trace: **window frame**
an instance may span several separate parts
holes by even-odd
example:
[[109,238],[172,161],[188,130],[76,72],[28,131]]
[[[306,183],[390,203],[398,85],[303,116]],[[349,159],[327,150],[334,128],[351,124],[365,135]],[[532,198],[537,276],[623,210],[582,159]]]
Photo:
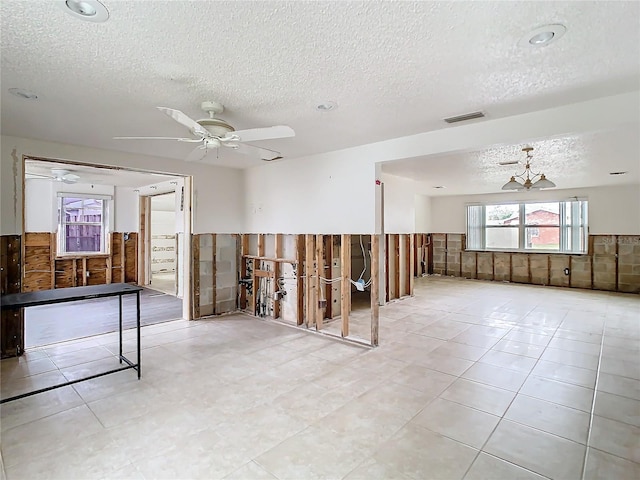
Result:
[[[61,257],[68,256],[94,256],[107,255],[109,246],[107,240],[108,236],[109,218],[109,207],[113,197],[109,195],[93,194],[66,192],[57,192],[58,201],[57,212],[58,217],[57,226],[57,256]],[[77,226],[101,226],[100,245],[100,251],[66,251],[66,226],[70,225]],[[102,200],[101,222],[66,222],[63,207],[65,198]]]
[[[466,242],[465,249],[469,251],[493,252],[531,253],[588,255],[588,198],[575,198],[564,200],[533,200],[516,202],[466,203]],[[557,225],[544,223],[536,224],[526,222],[526,205],[541,203],[559,203],[559,216]],[[554,228],[558,229],[559,240],[558,249],[526,248],[527,228]],[[486,208],[498,205],[518,205],[519,216],[517,225],[488,225],[486,221]],[[492,248],[486,246],[487,238],[487,232],[488,228],[518,228],[518,248]],[[471,225],[470,215],[474,216],[476,220],[481,219],[480,223]],[[567,222],[567,208],[571,208],[571,222]],[[579,245],[580,249],[569,249],[569,245]],[[471,212],[473,207],[480,207],[480,211]],[[578,219],[575,223],[572,219]]]

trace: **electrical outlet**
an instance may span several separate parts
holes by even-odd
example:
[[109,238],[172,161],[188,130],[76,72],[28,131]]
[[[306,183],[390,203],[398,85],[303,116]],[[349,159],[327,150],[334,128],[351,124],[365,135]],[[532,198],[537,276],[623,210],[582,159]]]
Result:
[[86,273],[86,277],[90,277],[90,272],[88,271],[84,272]]
[[564,269],[564,273],[567,277],[570,273],[570,270],[568,267]]

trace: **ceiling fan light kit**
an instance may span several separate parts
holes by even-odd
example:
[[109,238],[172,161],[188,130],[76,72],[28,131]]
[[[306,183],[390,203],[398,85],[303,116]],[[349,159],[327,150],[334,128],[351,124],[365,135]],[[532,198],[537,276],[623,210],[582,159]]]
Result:
[[284,125],[236,131],[234,127],[216,116],[224,111],[223,105],[214,101],[206,101],[201,104],[201,109],[210,114],[208,118],[194,120],[179,110],[163,107],[156,107],[161,111],[177,122],[186,127],[195,138],[157,137],[114,137],[114,139],[125,140],[172,140],[184,142],[201,143],[187,156],[186,161],[198,160],[202,159],[208,150],[224,147],[233,149],[240,153],[258,158],[265,161],[270,161],[282,158],[279,152],[247,144],[247,142],[294,137],[295,133],[291,127]]
[[547,179],[544,173],[536,173],[532,171],[530,163],[532,158],[533,147],[526,147],[521,150],[526,153],[526,159],[525,170],[520,174],[511,176],[510,180],[502,186],[502,190],[514,190],[518,191],[529,190],[536,190],[544,188],[551,188],[556,187],[555,183]]

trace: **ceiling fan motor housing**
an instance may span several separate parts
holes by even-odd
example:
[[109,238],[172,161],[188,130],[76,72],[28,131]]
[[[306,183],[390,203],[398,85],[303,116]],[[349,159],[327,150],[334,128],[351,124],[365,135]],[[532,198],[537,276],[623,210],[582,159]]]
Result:
[[223,120],[215,118],[208,118],[197,120],[197,123],[207,130],[211,135],[218,137],[224,137],[228,133],[235,131],[233,127]]

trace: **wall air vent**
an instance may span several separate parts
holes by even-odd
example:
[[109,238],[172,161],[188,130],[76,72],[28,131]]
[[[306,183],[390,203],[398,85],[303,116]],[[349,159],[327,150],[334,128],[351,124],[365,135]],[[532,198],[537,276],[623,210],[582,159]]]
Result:
[[503,166],[508,166],[520,164],[518,160],[513,160],[511,161],[507,161],[499,162],[498,165]]
[[476,111],[478,112],[473,112],[457,116],[446,118],[444,120],[445,122],[450,124],[452,123],[456,123],[470,120],[485,117],[484,112]]
[[617,172],[611,172],[608,174],[613,175],[624,175],[629,172],[623,171],[619,171]]

